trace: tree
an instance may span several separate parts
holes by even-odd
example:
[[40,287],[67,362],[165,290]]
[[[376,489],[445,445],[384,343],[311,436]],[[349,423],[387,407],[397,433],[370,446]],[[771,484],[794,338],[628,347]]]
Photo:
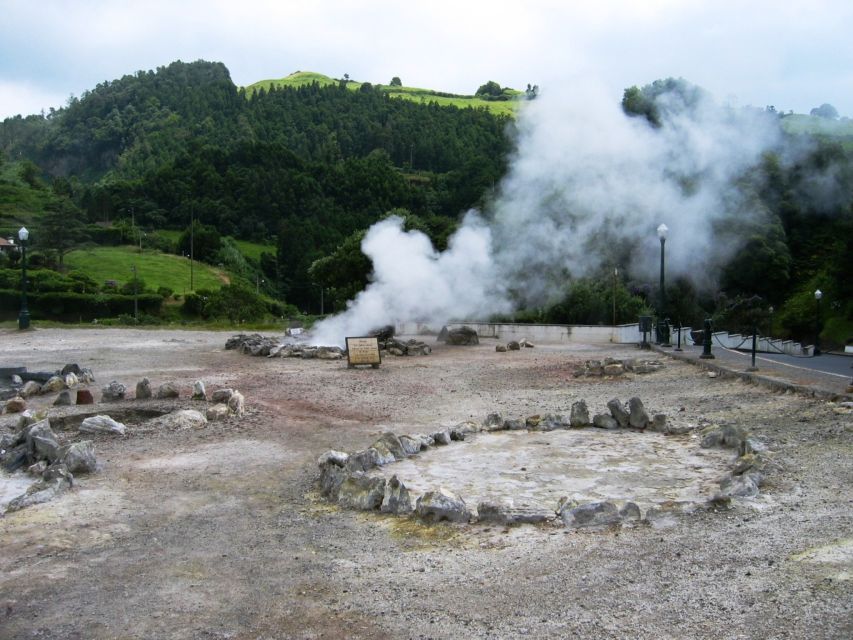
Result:
[[478,88],[475,95],[480,96],[488,96],[497,97],[501,95],[503,91],[499,84],[491,80],[486,83]]
[[219,233],[214,227],[201,224],[198,220],[194,220],[192,230],[189,225],[181,235],[178,244],[178,252],[188,256],[192,255],[195,260],[211,263],[217,259],[221,246],[221,238]]
[[396,87],[402,86],[402,83],[400,78],[396,76],[394,76],[391,80],[390,82],[390,86],[398,86]]
[[37,228],[38,234],[34,244],[39,248],[56,252],[59,267],[63,267],[64,255],[88,239],[82,217],[82,212],[67,198],[60,198],[48,204]]
[[825,103],[818,107],[814,108],[810,110],[810,115],[830,119],[837,119],[839,116],[838,111],[831,104]]

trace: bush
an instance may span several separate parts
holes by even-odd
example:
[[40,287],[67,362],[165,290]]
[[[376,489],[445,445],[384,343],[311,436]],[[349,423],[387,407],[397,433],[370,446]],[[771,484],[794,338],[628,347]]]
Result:
[[[89,320],[96,318],[116,317],[122,314],[134,314],[134,296],[101,293],[87,294],[65,291],[56,292],[35,292],[28,295],[28,308],[35,319],[39,318],[76,321],[84,319]],[[20,290],[0,289],[0,318],[11,319],[16,318],[20,307]],[[136,297],[136,302],[139,312],[154,315],[160,312],[163,300],[161,296],[154,294],[141,294]]]

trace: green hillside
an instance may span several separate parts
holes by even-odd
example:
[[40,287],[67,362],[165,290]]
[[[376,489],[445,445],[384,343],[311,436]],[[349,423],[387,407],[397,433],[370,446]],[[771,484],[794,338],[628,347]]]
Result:
[[[100,284],[113,279],[119,287],[133,279],[132,266],[136,266],[139,278],[144,282],[147,288],[155,290],[160,287],[167,287],[176,294],[183,295],[190,291],[190,261],[184,257],[147,250],[140,254],[136,248],[131,246],[120,246],[116,247],[98,247],[74,250],[65,257],[65,263],[71,269],[80,270]],[[228,276],[222,271],[197,261],[193,265],[193,290],[206,289],[218,289],[229,281]]]
[[[473,95],[462,95],[446,93],[424,88],[372,84],[372,87],[386,93],[390,96],[425,104],[434,102],[442,106],[454,106],[460,108],[484,108],[497,115],[513,116],[523,101],[524,92],[510,89],[505,92],[506,100],[485,100]],[[340,81],[319,73],[297,71],[283,78],[263,80],[244,87],[246,96],[250,97],[260,89],[264,89],[288,87],[295,88],[316,83],[320,86],[337,85]],[[350,91],[358,91],[364,83],[350,80],[345,84]]]

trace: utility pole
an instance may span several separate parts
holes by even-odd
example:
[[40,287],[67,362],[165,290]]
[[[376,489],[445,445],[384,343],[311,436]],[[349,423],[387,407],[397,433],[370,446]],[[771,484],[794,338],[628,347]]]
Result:
[[134,319],[137,324],[138,322],[138,288],[137,269],[136,265],[132,265],[132,269],[134,281]]
[[193,264],[194,260],[194,214],[193,209],[191,204],[191,222],[190,229],[191,233],[190,240],[190,291],[194,291],[194,268]]

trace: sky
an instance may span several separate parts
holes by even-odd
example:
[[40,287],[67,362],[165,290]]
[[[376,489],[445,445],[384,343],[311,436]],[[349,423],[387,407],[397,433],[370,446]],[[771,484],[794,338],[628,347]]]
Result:
[[99,83],[173,62],[203,60],[224,62],[237,86],[302,70],[382,84],[399,75],[404,85],[470,95],[489,79],[514,88],[594,81],[617,102],[626,87],[679,76],[710,91],[722,104],[766,106],[802,114],[830,102],[842,116],[853,117],[853,3],[848,0],[635,0],[531,0],[507,2],[500,0],[294,0],[144,0],[0,0],[0,118],[57,108]]

